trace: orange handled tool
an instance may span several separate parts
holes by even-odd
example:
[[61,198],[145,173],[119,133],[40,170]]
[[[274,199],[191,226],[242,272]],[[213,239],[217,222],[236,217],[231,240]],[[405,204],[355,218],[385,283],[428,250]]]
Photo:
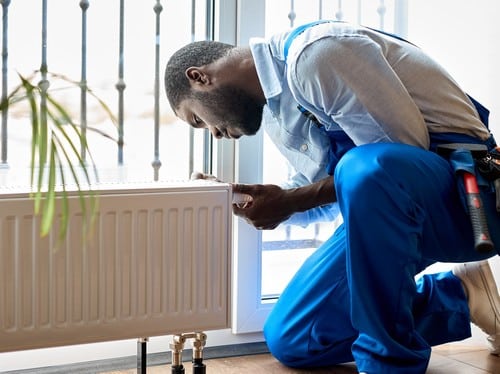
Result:
[[470,220],[471,220],[474,237],[475,250],[481,252],[488,252],[494,250],[494,245],[490,237],[486,219],[475,175],[466,171],[462,172],[463,179],[469,211]]
[[[468,208],[474,236],[475,250],[481,252],[488,252],[494,250],[494,245],[490,237],[484,209],[475,175],[462,169],[459,173],[462,178],[465,190]],[[449,159],[452,152],[462,149],[470,151],[474,160],[481,159],[488,155],[488,149],[485,145],[481,144],[449,143],[451,144],[440,144],[437,148],[437,153],[446,158]]]

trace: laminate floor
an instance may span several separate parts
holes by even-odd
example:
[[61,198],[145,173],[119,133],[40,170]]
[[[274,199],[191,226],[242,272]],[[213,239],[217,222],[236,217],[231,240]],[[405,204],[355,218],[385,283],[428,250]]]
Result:
[[[500,374],[500,357],[490,355],[486,347],[454,343],[434,347],[427,373],[432,374]],[[254,355],[225,358],[211,359],[204,360],[207,374],[258,374],[262,373],[271,374],[351,374],[358,373],[355,364],[351,363],[327,368],[302,370],[289,368],[282,365],[269,354],[258,354]],[[148,374],[154,374],[171,373],[171,365],[148,367]],[[136,369],[107,372],[101,374],[136,374]],[[192,373],[192,368],[190,362],[184,362],[185,373]]]

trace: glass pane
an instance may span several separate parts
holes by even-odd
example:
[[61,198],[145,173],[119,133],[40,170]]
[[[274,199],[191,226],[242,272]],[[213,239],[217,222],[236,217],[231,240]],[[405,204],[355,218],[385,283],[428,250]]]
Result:
[[[290,225],[281,225],[273,230],[263,230],[262,235],[262,269],[261,296],[264,301],[277,298],[292,277],[307,257],[324,241],[333,233],[334,223],[318,223],[304,228]],[[264,160],[273,160],[273,162],[265,162],[263,168],[263,179],[264,183],[280,184],[287,180],[289,176],[293,174],[293,170],[285,158],[281,155],[268,136],[264,134]]]
[[[153,180],[154,140],[154,111],[156,16],[153,8],[156,2],[124,1],[124,12],[123,56],[119,56],[120,34],[120,1],[90,1],[87,12],[86,77],[88,87],[107,104],[112,113],[118,117],[118,102],[119,60],[123,61],[124,103],[124,129],[123,166],[118,166],[118,147],[116,142],[100,135],[102,131],[114,139],[118,139],[118,130],[95,99],[87,94],[88,142],[92,159],[88,157],[88,162],[96,162],[100,181],[144,181]],[[162,165],[160,169],[160,179],[188,179],[190,166],[201,170],[203,163],[203,131],[194,132],[194,139],[190,140],[189,126],[178,120],[172,112],[164,94],[163,77],[164,65],[173,52],[188,42],[207,38],[207,1],[162,0],[160,18],[160,126],[159,155]],[[50,93],[69,109],[76,122],[80,124],[80,88],[82,52],[82,14],[78,1],[54,0],[48,2],[47,59],[49,72],[61,75],[77,83],[72,85],[49,74]],[[8,80],[9,92],[20,83],[18,73],[27,77],[41,66],[41,46],[42,2],[21,2],[11,2],[9,9],[9,27]],[[9,108],[8,131],[1,136],[8,136],[8,167],[1,171],[8,176],[2,184],[29,183],[29,174],[31,138],[31,125],[28,107],[20,104]],[[190,145],[194,151],[192,160]]]
[[[324,224],[304,228],[287,225],[281,225],[273,230],[266,230],[262,232],[261,285],[261,296],[263,301],[271,301],[277,298],[303,262],[318,246],[328,230],[328,225]],[[286,0],[266,1],[266,35],[269,36],[275,33],[285,30],[291,26],[290,18],[291,12],[295,12],[294,24],[297,25],[318,18],[319,8],[311,5],[310,1],[295,1],[293,11],[290,7],[292,2]],[[264,133],[264,160],[272,160],[272,162],[264,162],[263,169],[263,182],[276,184],[280,185],[288,179],[294,172],[291,166],[274,145],[268,136]]]
[[[276,299],[306,258],[333,233],[339,222],[313,224],[305,229],[297,226],[282,225],[275,229],[262,232],[262,251],[261,256],[262,266],[261,295],[262,299],[267,301]],[[369,0],[354,2],[312,2],[308,0],[267,0],[266,5],[266,36],[318,19],[331,19],[344,20],[390,31],[394,30],[394,1]],[[263,166],[263,183],[283,184],[293,173],[292,168],[279,152],[269,138],[264,134],[264,160],[274,160],[270,162],[265,162]]]

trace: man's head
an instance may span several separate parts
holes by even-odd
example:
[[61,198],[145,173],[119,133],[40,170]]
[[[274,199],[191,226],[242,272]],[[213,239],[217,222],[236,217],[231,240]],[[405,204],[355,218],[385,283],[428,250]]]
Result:
[[165,72],[165,88],[169,102],[176,115],[196,128],[208,128],[215,137],[238,138],[243,135],[254,135],[260,127],[263,105],[251,94],[245,85],[244,69],[240,69],[241,55],[234,46],[220,42],[210,41],[201,41],[189,44],[174,53],[168,62]]

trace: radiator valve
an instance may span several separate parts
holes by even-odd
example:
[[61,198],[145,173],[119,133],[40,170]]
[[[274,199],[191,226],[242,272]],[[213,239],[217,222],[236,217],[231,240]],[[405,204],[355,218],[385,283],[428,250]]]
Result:
[[207,335],[202,332],[195,332],[191,333],[178,334],[173,336],[173,342],[169,345],[172,352],[172,374],[185,374],[185,369],[182,363],[182,352],[184,348],[184,345],[187,339],[192,339],[193,352],[192,356],[193,370],[193,374],[206,374],[206,366],[203,362],[203,349],[206,343]]

